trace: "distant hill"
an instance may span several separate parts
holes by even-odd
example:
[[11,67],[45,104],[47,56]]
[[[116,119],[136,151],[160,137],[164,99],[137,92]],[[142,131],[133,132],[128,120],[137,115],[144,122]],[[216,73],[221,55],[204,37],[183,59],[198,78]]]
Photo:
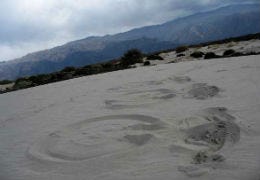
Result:
[[260,4],[253,4],[249,5],[232,5],[208,12],[200,13],[168,22],[163,24],[145,27],[136,29],[123,33],[113,35],[109,35],[101,37],[90,37],[80,40],[71,42],[55,48],[26,55],[24,57],[3,63],[0,63],[0,79],[14,79],[19,77],[52,72],[60,70],[67,66],[73,66],[77,67],[101,62],[120,57],[126,50],[133,48],[137,48],[146,53],[172,48],[182,45],[186,45],[195,44],[222,39],[256,33],[260,32]]

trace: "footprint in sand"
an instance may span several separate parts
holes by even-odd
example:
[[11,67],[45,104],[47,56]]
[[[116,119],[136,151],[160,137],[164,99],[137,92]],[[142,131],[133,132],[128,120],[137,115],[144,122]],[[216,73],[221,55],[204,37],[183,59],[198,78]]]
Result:
[[125,84],[122,86],[120,86],[108,89],[109,92],[112,93],[123,93],[130,92],[134,89],[138,90],[139,89],[143,87],[148,87],[159,86],[163,84],[164,83],[162,79],[161,81],[157,80],[159,81],[148,81],[138,82],[134,82],[126,84]]
[[175,97],[176,96],[175,92],[169,89],[155,89],[151,90],[145,90],[139,91],[141,90],[130,91],[119,94],[117,94],[118,98],[118,99],[105,100],[105,102],[106,108],[116,110],[127,108],[133,108],[147,106],[161,102],[166,101],[164,100],[169,100]]
[[[183,144],[178,148],[181,150],[177,153],[183,153],[191,157],[190,162],[187,162],[186,165],[179,165],[179,171],[184,172],[188,176],[200,176],[208,172],[210,167],[214,168],[214,163],[219,163],[224,161],[225,157],[217,153],[225,146],[229,146],[226,148],[230,148],[240,140],[240,130],[239,126],[235,122],[235,117],[231,116],[226,108],[219,107],[215,108],[209,108],[202,111],[195,117],[183,120],[179,123],[181,126],[181,130],[183,133]],[[170,152],[175,153],[174,150],[178,145],[175,144],[169,147]]]
[[214,97],[218,95],[220,91],[220,89],[216,86],[210,86],[205,83],[196,83],[198,84],[193,84],[191,88],[188,89],[186,93],[183,97],[186,98],[194,98],[198,100],[206,100],[206,99]]
[[181,84],[191,82],[192,80],[190,77],[186,76],[177,76],[173,77],[170,77],[169,80],[172,80],[176,82]]

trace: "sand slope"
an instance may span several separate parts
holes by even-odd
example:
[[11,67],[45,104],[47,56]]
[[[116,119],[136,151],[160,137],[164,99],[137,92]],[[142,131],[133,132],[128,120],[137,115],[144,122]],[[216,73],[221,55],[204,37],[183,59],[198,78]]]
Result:
[[152,67],[145,67],[80,78],[20,91],[0,95],[0,180],[44,180],[48,179],[63,180],[155,180],[159,179],[170,180],[184,180],[188,179],[211,180],[260,180],[260,174],[260,77],[260,56],[250,56],[204,61],[194,61],[175,64],[163,64]]

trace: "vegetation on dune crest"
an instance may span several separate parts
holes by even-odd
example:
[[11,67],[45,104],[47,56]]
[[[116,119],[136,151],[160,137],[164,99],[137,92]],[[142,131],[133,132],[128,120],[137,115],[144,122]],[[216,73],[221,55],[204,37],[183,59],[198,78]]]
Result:
[[15,81],[15,85],[13,87],[14,90],[22,89],[26,88],[33,87],[33,82],[31,81],[27,78],[20,78]]
[[184,57],[186,55],[184,54],[177,54],[176,57]]
[[[69,79],[75,78],[83,76],[91,75],[108,72],[124,69],[129,68],[131,64],[132,65],[136,64],[137,63],[143,63],[143,59],[144,55],[140,50],[136,49],[131,49],[125,53],[121,59],[98,64],[89,65],[82,67],[78,68],[72,67],[67,67],[63,69],[60,71],[48,74],[43,74],[31,76],[30,77],[18,78],[14,83],[14,84],[13,88],[0,92],[1,93],[7,92],[15,90],[23,89],[37,86]],[[13,81],[4,80],[0,81],[0,85],[7,84],[11,83]],[[150,61],[146,61],[143,65],[149,65]]]
[[205,54],[204,59],[210,59],[216,58],[220,57],[213,52],[209,52]]
[[151,65],[150,61],[145,61],[143,65],[146,66],[150,66]]
[[200,58],[203,57],[204,53],[200,51],[197,51],[193,53],[189,56],[196,58]]
[[178,54],[184,52],[188,50],[188,47],[186,46],[181,46],[176,48],[176,53]]
[[1,82],[0,80],[0,85],[4,85],[12,83],[12,81],[8,80],[2,80]]
[[143,58],[144,56],[142,52],[140,50],[136,49],[132,49],[128,51],[127,51],[121,59],[121,62],[124,67],[129,67],[127,66],[133,65],[137,63],[141,63],[143,62]]
[[156,54],[152,54],[147,56],[147,60],[164,60],[160,55]]
[[60,72],[72,72],[76,70],[76,68],[74,67],[66,67]]
[[223,54],[223,56],[229,56],[234,54],[236,52],[232,49],[230,49],[226,50]]
[[[148,66],[152,63],[148,60],[163,60],[163,58],[158,54],[165,53],[176,51],[177,54],[176,57],[180,57],[185,56],[184,52],[190,48],[207,46],[226,43],[232,41],[243,41],[260,38],[260,33],[256,34],[250,35],[245,36],[212,42],[196,45],[186,46],[182,46],[175,49],[156,52],[147,55],[143,54],[140,50],[136,49],[131,49],[124,54],[121,58],[112,60],[107,62],[97,64],[89,65],[77,68],[73,67],[66,67],[60,71],[48,74],[41,74],[28,77],[19,78],[15,81],[4,80],[0,81],[0,85],[5,85],[9,84],[14,83],[13,87],[9,87],[5,89],[0,90],[0,94],[16,90],[28,88],[46,84],[61,81],[79,77],[109,72],[126,69],[132,67],[137,63],[143,63],[143,66]],[[209,52],[205,54],[202,52],[196,51],[189,55],[194,58],[200,58],[204,56],[204,59],[208,59],[224,57],[233,57],[251,55],[256,55],[260,53],[256,52],[251,52],[247,53],[237,52],[231,49],[227,49],[222,56],[217,55],[213,52]],[[143,60],[146,56],[146,60],[144,63]],[[171,62],[176,62],[175,60]]]

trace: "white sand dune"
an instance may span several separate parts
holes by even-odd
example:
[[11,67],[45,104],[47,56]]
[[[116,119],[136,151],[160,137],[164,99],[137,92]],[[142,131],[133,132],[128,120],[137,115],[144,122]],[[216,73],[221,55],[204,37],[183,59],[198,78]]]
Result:
[[[194,58],[189,56],[194,52],[200,51],[204,53],[213,52],[217,55],[218,55],[222,56],[225,51],[231,49],[239,53],[245,53],[245,54],[253,52],[259,53],[260,51],[260,40],[258,39],[251,39],[253,40],[246,41],[242,41],[234,42],[232,41],[228,43],[218,44],[214,44],[206,46],[201,47],[197,47],[189,48],[187,51],[180,53],[185,55],[186,56],[176,57],[177,55],[175,51],[172,51],[168,53],[161,53],[160,56],[164,57],[164,61],[158,61],[154,63],[157,64],[165,63],[165,61],[170,62],[177,62],[190,61],[194,61]],[[204,58],[198,58],[195,60],[201,60]]]
[[193,61],[174,64],[163,64],[151,67],[145,67],[80,78],[0,95],[0,180],[119,180],[184,180],[188,179],[209,180],[260,180],[260,172],[260,62],[260,55],[200,61]]
[[0,91],[4,90],[2,91],[4,91],[9,88],[12,88],[14,84],[15,83],[9,83],[11,84],[0,85]]

